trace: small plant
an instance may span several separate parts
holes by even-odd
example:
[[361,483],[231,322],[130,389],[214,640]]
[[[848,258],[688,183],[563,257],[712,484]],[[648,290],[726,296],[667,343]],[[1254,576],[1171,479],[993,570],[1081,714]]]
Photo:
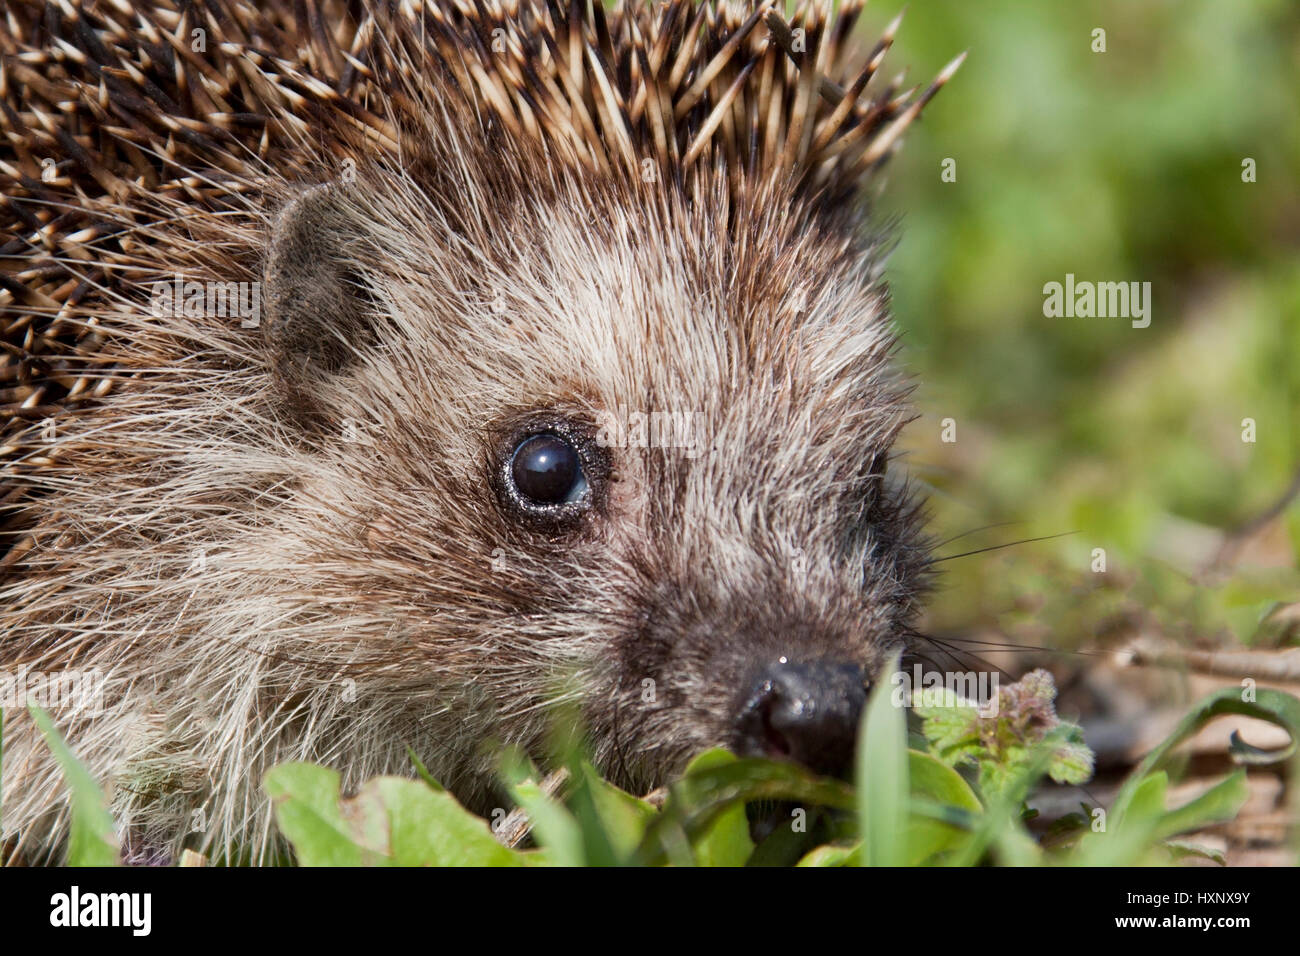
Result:
[[978,768],[979,790],[988,797],[1003,793],[1032,766],[1039,751],[1047,753],[1046,773],[1055,782],[1073,784],[1085,783],[1092,775],[1093,755],[1084,743],[1081,728],[1060,720],[1055,713],[1055,685],[1050,672],[1035,669],[1017,683],[998,690],[996,705],[989,717],[981,716],[981,710],[959,699],[953,691],[944,691],[941,704],[926,703],[927,690],[917,689],[913,692],[914,709],[923,719],[923,732],[932,754],[951,767],[972,766]]

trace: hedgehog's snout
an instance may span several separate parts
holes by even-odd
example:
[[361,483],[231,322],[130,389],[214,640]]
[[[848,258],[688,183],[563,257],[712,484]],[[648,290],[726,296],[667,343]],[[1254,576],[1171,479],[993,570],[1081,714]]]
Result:
[[852,767],[858,724],[865,700],[863,671],[856,665],[828,659],[793,662],[783,657],[760,669],[742,698],[734,721],[734,748],[742,755],[772,757],[793,760],[817,772],[844,777]]

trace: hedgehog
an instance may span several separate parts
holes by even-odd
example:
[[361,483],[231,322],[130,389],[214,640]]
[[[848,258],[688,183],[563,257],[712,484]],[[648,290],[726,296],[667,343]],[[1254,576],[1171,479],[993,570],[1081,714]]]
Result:
[[922,88],[878,76],[899,20],[867,51],[851,38],[863,1],[804,0],[790,13],[770,0],[619,1],[404,0],[370,6],[343,0],[9,0],[0,29],[0,330],[0,671],[7,683],[1,824],[9,858],[53,863],[65,852],[70,820],[61,772],[22,701],[40,702],[109,799],[128,857],[171,860],[188,847],[222,860],[276,861],[284,852],[260,781],[272,765],[306,759],[336,768],[349,789],[380,773],[411,774],[413,755],[468,806],[484,813],[496,803],[502,747],[544,758],[556,707],[579,713],[590,759],[619,786],[646,793],[712,745],[840,774],[849,762],[864,695],[886,661],[914,650],[931,563],[920,501],[890,456],[912,414],[882,273],[888,234],[870,218],[874,175],[960,59]]

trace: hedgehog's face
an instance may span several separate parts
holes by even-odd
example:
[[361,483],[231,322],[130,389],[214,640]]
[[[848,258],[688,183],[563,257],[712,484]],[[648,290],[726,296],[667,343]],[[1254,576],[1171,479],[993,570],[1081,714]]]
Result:
[[[487,704],[488,734],[532,743],[543,725],[537,705],[574,671],[598,759],[629,782],[648,785],[707,745],[793,758],[835,772],[847,765],[866,686],[909,631],[924,564],[903,494],[883,477],[889,449],[905,415],[900,389],[885,367],[890,342],[882,298],[856,245],[835,231],[764,210],[780,207],[756,198],[743,243],[706,213],[635,205],[616,195],[578,188],[482,213],[515,224],[507,233],[410,203],[370,198],[344,212],[310,212],[310,198],[281,217],[269,265],[272,340],[288,395],[312,395],[304,420],[329,466],[312,494],[331,498],[365,543],[346,560],[367,596],[367,620],[386,605],[402,624],[384,655],[403,658],[385,677],[385,691],[417,697],[472,683]],[[322,218],[344,215],[356,234],[334,268],[292,238],[305,222],[318,240]],[[311,321],[322,313],[348,332],[332,347]],[[363,434],[359,445],[336,440],[349,421]],[[358,539],[341,527],[320,537]]]

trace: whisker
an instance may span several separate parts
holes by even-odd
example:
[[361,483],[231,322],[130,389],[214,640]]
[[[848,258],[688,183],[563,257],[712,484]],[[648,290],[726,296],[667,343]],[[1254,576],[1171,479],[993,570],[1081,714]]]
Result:
[[959,539],[991,529],[1010,526],[1024,523],[1021,521],[1008,521],[983,526],[975,528],[946,539],[936,542],[934,548],[942,547]]
[[1111,653],[1106,650],[1087,650],[1054,648],[1043,645],[1018,643],[1011,641],[1004,642],[986,641],[958,636],[952,636],[946,639],[954,642],[976,644],[994,649],[1011,650],[1022,650],[1057,654],[1099,657],[1106,657]]
[[935,564],[947,561],[1024,544],[1048,540],[1081,533],[1079,530],[1023,539],[938,558],[932,559],[931,563]]

